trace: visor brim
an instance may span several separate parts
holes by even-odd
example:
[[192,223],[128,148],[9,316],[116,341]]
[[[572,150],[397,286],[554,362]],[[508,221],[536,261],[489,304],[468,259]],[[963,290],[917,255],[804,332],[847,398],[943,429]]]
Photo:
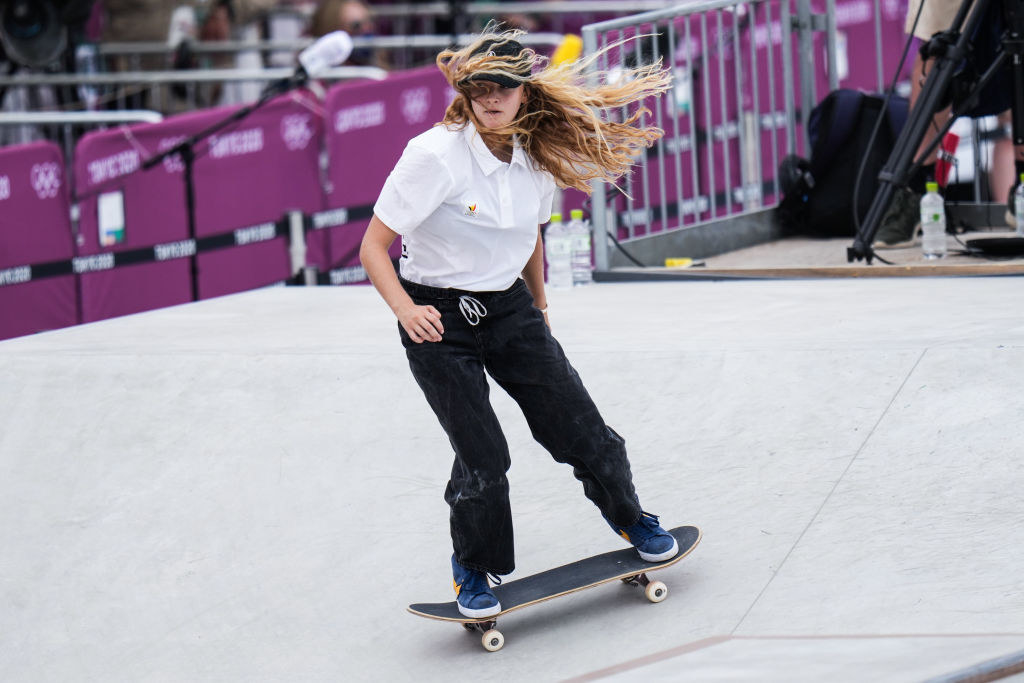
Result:
[[472,82],[486,81],[495,83],[505,88],[515,88],[524,83],[522,81],[503,74],[498,74],[482,73],[474,75],[469,78],[462,81],[460,85],[467,85]]

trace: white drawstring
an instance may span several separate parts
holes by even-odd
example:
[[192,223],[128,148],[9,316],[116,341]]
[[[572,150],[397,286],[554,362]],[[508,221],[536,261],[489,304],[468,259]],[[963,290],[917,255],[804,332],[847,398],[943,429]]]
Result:
[[459,297],[459,308],[464,317],[471,326],[475,326],[479,324],[480,320],[487,315],[487,310],[479,300],[469,296],[464,295]]

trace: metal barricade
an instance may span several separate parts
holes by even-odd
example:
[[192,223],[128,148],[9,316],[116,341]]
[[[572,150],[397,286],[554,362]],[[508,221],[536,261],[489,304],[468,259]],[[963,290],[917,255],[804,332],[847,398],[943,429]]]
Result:
[[393,33],[407,35],[439,33],[446,24],[453,31],[472,30],[472,20],[481,25],[489,19],[502,17],[523,18],[535,18],[541,29],[558,33],[577,32],[582,25],[610,17],[633,14],[639,11],[661,9],[671,4],[671,0],[539,0],[512,2],[446,0],[431,2],[382,4],[373,7],[375,18],[391,22]]
[[[661,266],[670,255],[701,258],[766,241],[778,234],[771,211],[781,198],[779,164],[788,153],[809,156],[806,121],[811,109],[830,91],[840,87],[882,91],[895,74],[905,39],[902,28],[905,6],[872,0],[730,0],[706,0],[583,26],[584,56],[603,52],[592,68],[595,75],[661,59],[674,73],[673,91],[649,104],[644,123],[662,128],[666,133],[616,186],[594,183],[592,201],[595,259],[598,272],[630,262]],[[610,241],[629,245],[628,250],[611,251]]]
[[[195,42],[189,44],[188,51],[200,59],[210,57],[232,57],[244,52],[255,52],[263,55],[284,54],[293,56],[313,43],[314,39],[309,37],[289,40],[280,40]],[[453,43],[452,34],[428,34],[373,36],[352,36],[354,49],[367,48],[371,50],[392,53],[404,50],[421,50],[428,54],[427,63],[432,63],[437,52]],[[118,58],[135,70],[143,70],[143,61],[147,58],[156,58],[166,66],[170,64],[177,49],[162,42],[109,42],[94,46],[96,52],[107,69]],[[539,49],[550,48],[558,45],[564,37],[561,33],[540,32],[529,34],[522,39],[523,44]],[[475,38],[474,34],[463,33],[455,37],[455,43],[464,44]],[[385,59],[388,64],[404,64],[403,60]]]
[[[26,142],[37,139],[47,139],[59,143],[65,159],[64,177],[68,180],[69,186],[73,187],[74,171],[74,149],[78,138],[87,131],[113,126],[140,123],[155,123],[163,120],[162,113],[146,110],[129,110],[106,112],[0,112],[0,140],[6,143],[17,142]],[[20,140],[8,139],[7,134],[11,131],[21,131]]]
[[[159,111],[165,114],[178,113],[211,106],[246,103],[256,99],[265,85],[291,77],[295,69],[284,67],[251,69],[207,69],[156,71],[128,71],[101,73],[19,73],[0,77],[0,89],[51,90],[61,94],[57,101],[73,103],[66,108],[79,110],[88,101],[92,101],[96,110],[145,109]],[[359,78],[381,80],[387,77],[387,71],[374,67],[347,67],[343,66],[324,70],[317,79],[327,82]],[[227,99],[221,97],[217,90],[231,84],[254,85],[240,96]]]

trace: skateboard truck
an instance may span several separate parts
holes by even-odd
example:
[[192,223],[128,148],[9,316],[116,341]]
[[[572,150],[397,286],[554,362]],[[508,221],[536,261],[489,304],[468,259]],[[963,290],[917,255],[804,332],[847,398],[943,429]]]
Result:
[[655,603],[663,601],[668,596],[668,588],[662,581],[652,581],[647,577],[646,573],[641,573],[636,575],[628,577],[622,579],[622,582],[628,585],[643,587],[645,590],[645,595],[650,602]]
[[489,651],[493,652],[499,650],[504,644],[504,637],[502,633],[496,629],[497,624],[496,620],[488,620],[477,622],[467,622],[463,623],[463,627],[470,632],[476,632],[478,631],[482,633],[481,641],[484,648]]

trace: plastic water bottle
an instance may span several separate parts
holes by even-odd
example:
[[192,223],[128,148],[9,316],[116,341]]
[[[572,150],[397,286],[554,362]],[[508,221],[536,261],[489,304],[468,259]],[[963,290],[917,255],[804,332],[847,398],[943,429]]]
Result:
[[934,182],[927,182],[926,187],[927,192],[922,198],[920,204],[920,215],[923,234],[922,247],[923,254],[926,259],[944,258],[947,254],[946,237],[946,224],[943,198],[938,193],[938,185]]
[[1017,186],[1014,193],[1014,211],[1016,218],[1016,229],[1015,231],[1017,236],[1024,236],[1024,172],[1019,177],[1020,182]]
[[562,221],[561,214],[553,213],[548,226],[545,231],[544,247],[548,265],[547,272],[547,283],[554,288],[569,288],[573,285],[572,262],[572,239]]
[[583,211],[579,209],[573,209],[570,214],[572,218],[566,227],[572,241],[572,274],[574,286],[590,285],[593,281],[592,270],[591,241],[591,236],[589,223],[583,219]]

